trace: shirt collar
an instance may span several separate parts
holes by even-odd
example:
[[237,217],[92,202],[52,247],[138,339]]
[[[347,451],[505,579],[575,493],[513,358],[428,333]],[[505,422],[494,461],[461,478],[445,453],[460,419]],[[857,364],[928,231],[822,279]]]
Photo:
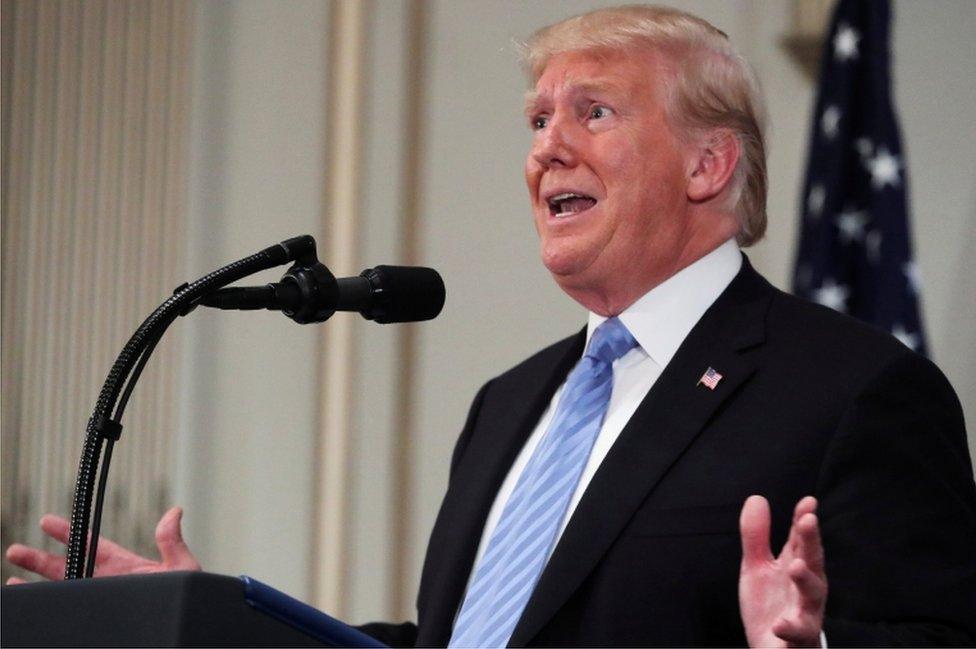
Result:
[[[741,254],[734,239],[730,239],[703,257],[680,271],[646,293],[618,316],[634,337],[642,350],[660,367],[665,367],[694,326],[737,274],[742,264]],[[587,342],[594,331],[606,318],[590,311],[587,329]]]

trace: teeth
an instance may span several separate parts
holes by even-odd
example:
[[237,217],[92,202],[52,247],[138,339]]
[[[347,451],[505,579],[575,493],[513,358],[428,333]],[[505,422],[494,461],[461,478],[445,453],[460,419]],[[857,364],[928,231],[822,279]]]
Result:
[[584,196],[570,192],[565,193],[559,194],[549,199],[550,202],[556,202],[566,200],[572,198],[581,198]]
[[577,211],[567,209],[560,211],[565,201],[576,199],[586,199],[593,200],[595,205],[596,200],[591,197],[573,192],[565,192],[553,196],[547,200],[551,211],[555,218],[563,218],[574,215]]

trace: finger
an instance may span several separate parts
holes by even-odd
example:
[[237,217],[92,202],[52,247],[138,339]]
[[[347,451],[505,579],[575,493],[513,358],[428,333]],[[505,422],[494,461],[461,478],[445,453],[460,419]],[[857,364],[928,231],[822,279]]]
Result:
[[813,572],[803,560],[797,559],[790,564],[788,572],[791,579],[799,592],[799,606],[802,611],[819,615],[823,608],[827,592],[826,581],[817,574]]
[[818,504],[816,498],[812,496],[806,496],[800,500],[794,508],[793,521],[795,523],[806,514],[815,512]]
[[[52,538],[66,545],[68,544],[70,532],[70,522],[65,518],[50,514],[46,514],[41,518],[40,525],[43,532]],[[114,554],[128,552],[104,536],[100,536],[98,552],[96,558],[96,566],[110,560]],[[89,532],[86,538],[90,541],[91,536]]]
[[70,522],[62,517],[50,514],[45,514],[40,521],[40,526],[43,532],[47,535],[63,544],[67,544],[70,530]]
[[[142,558],[126,548],[116,543],[100,534],[99,539],[98,551],[96,558],[96,566],[101,567],[113,562],[137,560]],[[88,537],[90,540],[90,532]]]
[[744,565],[750,565],[760,562],[773,560],[769,545],[770,523],[770,511],[768,502],[762,496],[754,495],[746,499],[740,514],[740,532],[742,543]]
[[790,551],[794,553],[798,551],[798,547],[800,540],[798,535],[797,525],[801,518],[805,515],[816,511],[817,502],[815,498],[811,496],[806,496],[799,501],[794,509],[789,536],[785,547],[790,549]]
[[6,585],[15,585],[24,584],[28,582],[21,578],[17,577],[11,577],[6,581]]
[[26,570],[37,574],[51,580],[58,580],[63,578],[65,569],[65,560],[63,556],[56,555],[20,544],[13,544],[6,550],[6,557],[8,561]]
[[814,573],[823,576],[824,572],[824,554],[819,527],[819,520],[815,513],[805,513],[796,525],[798,539],[797,556],[805,561],[808,566]]
[[158,549],[164,565],[173,569],[199,570],[199,564],[196,559],[183,540],[181,530],[182,509],[178,507],[173,507],[164,514],[157,526],[155,536]]
[[772,631],[777,637],[787,642],[787,645],[791,647],[820,647],[820,629],[810,620],[789,620],[782,618],[773,624]]

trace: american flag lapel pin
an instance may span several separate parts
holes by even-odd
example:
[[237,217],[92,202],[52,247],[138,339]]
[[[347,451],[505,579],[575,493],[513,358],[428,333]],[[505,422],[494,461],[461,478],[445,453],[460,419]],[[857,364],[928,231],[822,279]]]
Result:
[[702,376],[697,384],[698,385],[703,385],[709,389],[714,390],[722,378],[721,374],[717,372],[714,368],[709,367]]

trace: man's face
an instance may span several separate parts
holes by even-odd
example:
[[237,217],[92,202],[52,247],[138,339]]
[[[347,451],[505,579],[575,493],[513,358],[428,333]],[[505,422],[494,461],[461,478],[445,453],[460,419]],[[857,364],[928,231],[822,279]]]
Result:
[[[690,170],[685,149],[665,118],[663,67],[655,64],[654,55],[645,52],[617,53],[599,56],[591,52],[571,52],[552,57],[527,101],[526,113],[534,133],[525,171],[544,263],[564,290],[579,299],[579,294],[612,292],[625,285],[647,284],[642,293],[674,273],[682,250],[692,235],[687,216],[687,178]],[[621,305],[605,295],[602,301],[612,310]]]

